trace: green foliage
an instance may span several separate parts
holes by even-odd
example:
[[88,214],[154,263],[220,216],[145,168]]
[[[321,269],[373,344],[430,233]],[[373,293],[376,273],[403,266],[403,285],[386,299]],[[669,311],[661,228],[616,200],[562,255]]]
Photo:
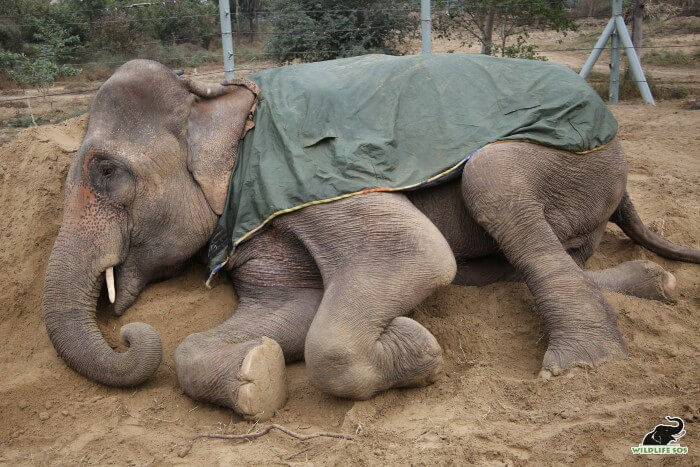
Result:
[[643,63],[654,65],[663,66],[686,65],[691,65],[696,61],[700,59],[700,50],[696,51],[694,55],[686,54],[677,52],[659,51],[654,50],[643,55]]
[[[692,89],[683,86],[673,85],[665,85],[660,83],[647,71],[645,74],[648,85],[652,94],[656,100],[669,99],[680,99],[688,97],[692,94]],[[618,90],[619,99],[622,100],[641,98],[637,85],[632,75],[631,71],[627,68],[620,78],[620,82]],[[589,79],[596,82],[591,85],[606,102],[609,98],[609,75],[601,73],[591,73]]]
[[[376,0],[270,0],[268,8],[275,13],[270,18],[271,35],[265,47],[278,61],[289,61],[295,59],[306,61],[314,61],[353,56],[368,53],[383,53],[394,54],[398,53],[396,47],[414,35],[418,25],[417,16],[406,11],[395,11],[415,7],[415,2],[403,1],[390,2],[391,10],[387,10],[388,3]],[[373,9],[374,11],[355,11]]]
[[31,116],[12,118],[2,122],[1,123],[13,128],[27,128],[35,124],[40,125],[52,123],[53,124],[60,123],[66,120],[83,115],[87,112],[88,108],[81,108],[62,114],[50,119],[42,117],[38,117],[33,120]]
[[[219,28],[218,15],[218,3],[214,0],[181,0],[143,6],[130,6],[139,3],[132,0],[62,0],[52,7],[52,13],[56,16],[60,16],[65,24],[70,24],[71,33],[78,35],[83,43],[91,49],[105,49],[117,52],[132,52],[136,44],[156,40],[166,43],[175,44],[189,43],[207,48],[217,36]],[[73,16],[69,21],[67,15]]]
[[536,46],[526,43],[526,34],[521,34],[516,37],[516,43],[504,46],[497,44],[493,44],[491,49],[495,54],[499,54],[504,57],[519,58],[535,60],[547,61],[547,57],[537,54]]
[[172,68],[193,67],[199,67],[206,63],[220,63],[222,54],[218,51],[211,51],[189,44],[167,45],[161,44],[151,44],[139,48],[137,55],[142,58],[147,58],[156,60]]
[[28,27],[34,31],[31,43],[24,45],[28,54],[0,51],[0,63],[4,64],[5,73],[14,81],[23,86],[38,87],[45,89],[61,76],[68,76],[77,74],[80,70],[64,63],[72,58],[79,41],[78,36],[69,36],[65,29],[51,19],[40,21],[34,16],[27,17]]
[[236,31],[242,32],[242,28],[241,24],[243,19],[248,20],[248,30],[252,32],[258,32],[258,15],[262,7],[262,0],[232,0],[230,1],[232,8],[235,3],[235,13]]
[[49,0],[0,0],[3,4],[3,14],[0,19],[0,72],[22,86],[45,88],[59,78],[80,72],[70,63],[83,63],[92,76],[97,70],[98,80],[122,62],[135,57],[153,58],[171,66],[199,66],[212,60],[216,54],[206,49],[217,44],[219,36],[218,0],[166,0],[162,3],[155,2],[139,6],[139,0],[60,0],[53,3]]
[[86,108],[79,108],[51,119],[51,123],[60,123],[69,119],[77,117],[84,114],[89,110]]
[[[544,59],[537,55],[536,48],[526,42],[529,31],[551,29],[564,34],[577,29],[577,24],[567,16],[564,3],[560,0],[489,0],[452,0],[443,7],[442,2],[434,1],[433,6],[436,15],[433,21],[434,29],[439,37],[462,39],[464,44],[477,42],[482,45],[482,49],[486,54],[497,53],[503,56],[537,59]],[[507,44],[515,36],[515,44]]]
[[162,8],[158,7],[137,8],[130,13],[134,20],[132,27],[142,35],[157,39],[165,43],[169,42],[177,44],[187,43],[201,46],[207,49],[214,38],[218,37],[219,30],[218,5],[216,1],[182,0],[174,3],[168,4]]
[[48,123],[48,121],[40,117],[33,121],[31,117],[27,116],[28,117],[12,118],[8,119],[6,123],[9,127],[20,128],[27,128],[35,124],[39,125]]
[[21,31],[19,26],[5,18],[0,18],[0,48],[16,52],[21,50],[23,41]]

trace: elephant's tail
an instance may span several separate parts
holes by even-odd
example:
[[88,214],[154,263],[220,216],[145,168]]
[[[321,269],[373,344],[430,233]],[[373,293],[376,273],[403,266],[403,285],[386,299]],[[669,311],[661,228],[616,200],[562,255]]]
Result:
[[623,231],[628,236],[635,242],[649,250],[663,257],[670,259],[687,262],[700,263],[700,251],[676,245],[666,240],[650,230],[644,225],[627,193],[625,193],[619,205],[609,220],[618,225]]

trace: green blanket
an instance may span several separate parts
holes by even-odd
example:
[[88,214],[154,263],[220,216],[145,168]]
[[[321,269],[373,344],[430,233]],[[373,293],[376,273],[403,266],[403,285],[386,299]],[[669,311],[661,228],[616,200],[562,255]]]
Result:
[[602,100],[577,74],[560,65],[538,61],[496,58],[480,55],[438,54],[403,57],[372,55],[270,69],[250,77],[262,90],[254,119],[255,126],[240,143],[229,187],[227,205],[210,244],[209,257],[213,276],[224,264],[237,246],[277,216],[309,205],[372,191],[406,190],[441,181],[458,170],[475,151],[490,143],[503,140],[525,140],[577,152],[589,151],[610,141],[616,133],[617,123]]

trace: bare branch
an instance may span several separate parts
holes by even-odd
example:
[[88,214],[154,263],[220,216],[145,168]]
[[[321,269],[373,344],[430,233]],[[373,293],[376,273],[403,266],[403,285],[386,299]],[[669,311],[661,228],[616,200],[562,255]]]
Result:
[[354,436],[330,432],[322,432],[306,435],[297,433],[287,428],[277,424],[272,424],[259,431],[245,434],[234,435],[230,435],[214,433],[200,433],[193,437],[193,441],[200,438],[210,438],[236,440],[245,440],[250,441],[256,439],[269,433],[271,430],[276,429],[294,438],[304,441],[315,438],[322,437],[326,437],[349,440],[354,440]]

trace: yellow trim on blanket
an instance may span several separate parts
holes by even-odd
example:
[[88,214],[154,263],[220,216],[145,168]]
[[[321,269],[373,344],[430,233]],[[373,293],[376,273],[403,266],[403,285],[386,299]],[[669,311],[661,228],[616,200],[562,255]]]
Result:
[[[506,143],[511,142],[524,142],[532,144],[536,144],[541,146],[548,147],[555,149],[561,149],[555,147],[535,142],[525,139],[508,139],[504,140],[499,140],[488,144],[482,147],[481,149],[492,144]],[[575,154],[579,155],[583,155],[587,154],[603,149],[607,147],[609,143],[605,143],[592,149],[583,151],[571,151]]]

